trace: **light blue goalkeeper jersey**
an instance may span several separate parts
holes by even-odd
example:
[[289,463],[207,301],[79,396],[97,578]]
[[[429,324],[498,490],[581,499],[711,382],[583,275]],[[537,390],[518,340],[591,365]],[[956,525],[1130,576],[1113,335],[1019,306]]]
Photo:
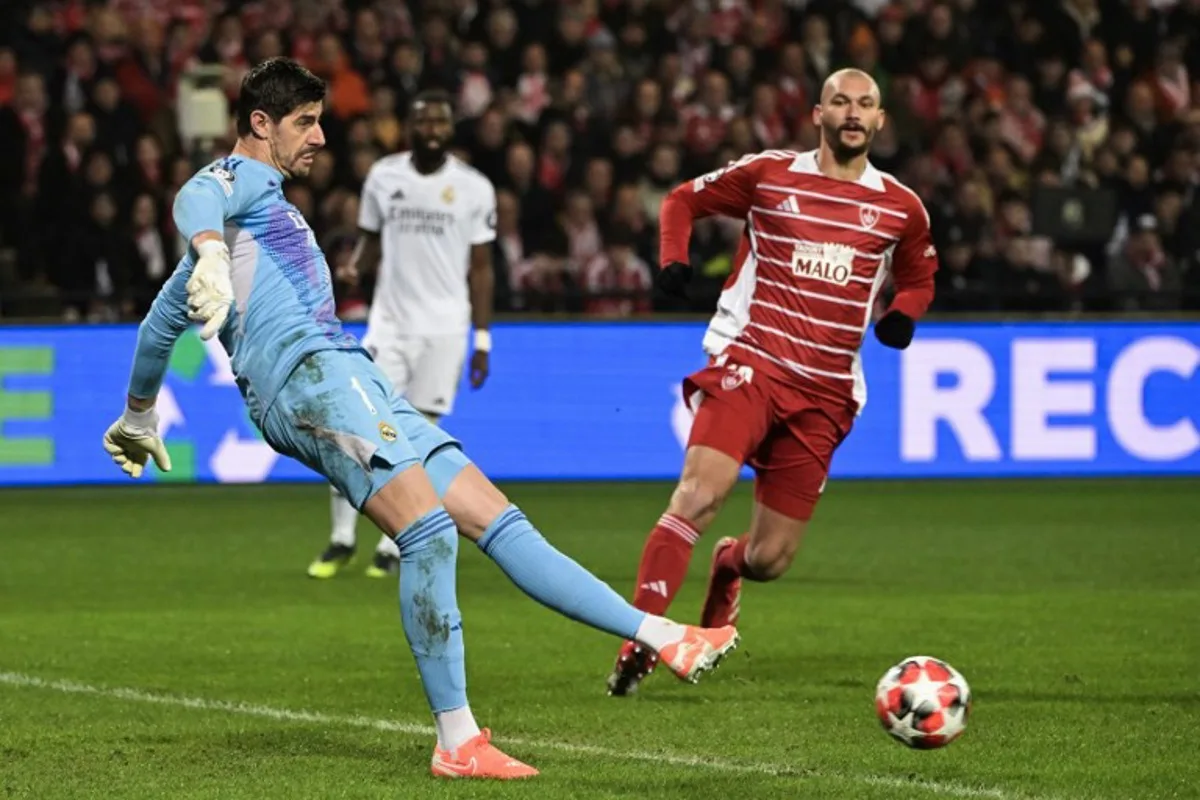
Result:
[[[312,232],[299,210],[285,199],[282,189],[283,174],[256,159],[234,156],[214,162],[193,176],[181,189],[174,203],[174,219],[179,233],[189,242],[200,231],[223,231],[231,254],[235,304],[219,339],[231,358],[233,372],[254,421],[259,423],[296,365],[308,354],[322,350],[361,350],[360,342],[344,330],[336,315],[330,270]],[[160,291],[140,328],[129,393],[138,398],[155,398],[162,383],[172,347],[188,325],[186,285],[197,257],[190,249]]]

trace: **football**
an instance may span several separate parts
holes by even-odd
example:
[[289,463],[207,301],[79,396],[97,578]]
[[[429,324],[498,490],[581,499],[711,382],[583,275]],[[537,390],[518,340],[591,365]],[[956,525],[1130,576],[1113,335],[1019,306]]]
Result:
[[945,661],[927,656],[914,656],[905,659],[887,670],[877,685],[875,699],[877,715],[885,730],[898,741],[914,749],[933,749],[945,746],[960,736],[965,729],[971,705],[971,691],[964,677]]

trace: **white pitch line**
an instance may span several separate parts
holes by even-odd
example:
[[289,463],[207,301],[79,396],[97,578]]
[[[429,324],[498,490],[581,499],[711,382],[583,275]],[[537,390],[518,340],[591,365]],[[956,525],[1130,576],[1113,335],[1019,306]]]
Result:
[[[647,751],[631,751],[537,739],[503,736],[501,743],[534,749],[554,750],[576,756],[588,756],[620,761],[639,761],[728,772],[757,774],[780,777],[823,779],[906,790],[923,790],[936,795],[966,798],[987,798],[991,800],[1021,800],[1028,797],[992,788],[974,787],[963,784],[904,779],[886,776],[845,774],[763,763],[738,763],[703,756]],[[133,688],[96,686],[68,680],[46,679],[22,673],[0,672],[0,685],[95,696],[131,702],[217,712],[292,722],[371,729],[414,736],[431,737],[436,735],[433,726],[355,715],[338,715],[255,704],[149,692]]]

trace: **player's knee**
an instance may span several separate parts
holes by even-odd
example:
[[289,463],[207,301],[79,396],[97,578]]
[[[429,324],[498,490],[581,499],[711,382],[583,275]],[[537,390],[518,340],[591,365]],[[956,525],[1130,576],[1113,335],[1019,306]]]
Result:
[[763,582],[769,582],[777,579],[786,573],[794,560],[798,543],[790,541],[772,541],[756,542],[752,541],[747,544],[744,558],[749,578]]
[[428,475],[418,462],[398,466],[381,486],[373,487],[359,509],[387,535],[393,536],[440,507],[440,502]]
[[456,526],[444,508],[437,507],[420,517],[396,534],[394,538],[402,560],[426,559],[435,562],[453,560],[457,557],[458,542]]
[[668,512],[685,518],[702,527],[717,513],[725,499],[725,492],[721,491],[703,479],[695,477],[687,477],[680,481],[673,494]]
[[[455,447],[440,451],[437,457],[431,460],[431,476],[443,481],[447,487],[442,494],[445,507],[457,525],[460,533],[471,541],[478,542],[489,528],[511,507],[510,500],[473,464]],[[445,467],[448,480],[438,476]]]

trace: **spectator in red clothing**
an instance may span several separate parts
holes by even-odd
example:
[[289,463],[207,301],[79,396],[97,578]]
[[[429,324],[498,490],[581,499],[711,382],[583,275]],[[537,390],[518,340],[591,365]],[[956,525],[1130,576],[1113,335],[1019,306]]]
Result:
[[1109,65],[1108,51],[1102,39],[1090,39],[1084,46],[1082,59],[1078,69],[1072,70],[1071,77],[1072,81],[1084,81],[1107,100],[1108,95],[1114,83],[1114,74]]
[[331,112],[337,117],[344,120],[371,111],[371,99],[366,81],[353,67],[343,49],[338,34],[331,32],[325,32],[318,36],[315,53],[310,65],[313,72],[327,81],[328,85],[327,103]]
[[1182,59],[1182,52],[1178,44],[1172,42],[1163,44],[1156,57],[1156,65],[1151,79],[1159,117],[1163,121],[1175,120],[1191,103],[1191,86],[1188,70]]
[[1032,89],[1028,80],[1020,77],[1014,77],[1008,82],[1006,107],[1001,113],[1000,123],[1002,140],[1016,153],[1024,164],[1031,163],[1042,145],[1042,139],[1045,126],[1045,117],[1033,104]]
[[699,101],[689,108],[687,114],[685,143],[690,151],[701,154],[713,153],[724,138],[729,122],[736,115],[729,96],[729,80],[722,72],[710,71],[704,77],[700,92]]
[[595,216],[595,210],[588,195],[577,190],[569,193],[565,199],[564,209],[558,216],[558,225],[566,236],[568,259],[567,268],[573,278],[577,278],[584,265],[602,250],[603,246],[600,227]]
[[0,140],[6,143],[0,154],[0,183],[7,188],[16,187],[21,194],[32,197],[36,191],[38,171],[47,146],[48,126],[48,100],[43,77],[37,72],[24,72],[17,77],[12,104],[0,110]]
[[545,48],[541,44],[535,43],[526,47],[522,59],[522,71],[516,82],[513,115],[519,120],[530,126],[535,125],[543,110],[551,103],[550,80],[547,72],[548,64]]
[[780,54],[780,63],[777,83],[779,95],[779,110],[793,127],[793,132],[805,117],[805,113],[811,104],[809,87],[806,75],[804,48],[798,43],[793,42],[784,46]]
[[912,84],[911,106],[918,119],[927,127],[933,127],[944,117],[953,115],[952,110],[961,104],[966,91],[965,83],[959,75],[951,71],[951,62],[946,54],[934,51],[925,54],[917,63],[917,81]]
[[510,281],[513,307],[519,309],[548,311],[565,310],[566,298],[575,284],[569,262],[567,237],[558,225],[548,226],[544,235],[539,236],[535,245],[523,250],[524,259],[510,266]]
[[541,153],[538,164],[537,181],[546,190],[557,197],[562,194],[568,173],[572,166],[571,157],[572,142],[570,128],[561,120],[555,120],[546,125],[541,144]]
[[948,120],[943,124],[936,141],[933,156],[938,165],[955,182],[962,180],[974,169],[974,159],[967,136],[962,126],[954,120]]
[[650,266],[636,254],[634,233],[621,225],[609,230],[603,251],[592,257],[583,267],[581,282],[585,292],[584,309],[589,315],[609,317],[626,317],[636,313],[648,313],[651,309],[652,272]]
[[470,42],[464,48],[461,62],[462,70],[459,76],[459,86],[457,98],[458,113],[464,118],[477,118],[492,104],[495,94],[493,87],[493,79],[488,63],[488,51],[482,42]]
[[174,79],[164,58],[163,48],[165,43],[162,28],[152,18],[142,18],[131,26],[132,37],[124,53],[113,62],[114,75],[120,87],[120,94],[136,109],[143,124],[151,125],[159,113],[168,107],[169,99],[174,90]]
[[662,117],[663,109],[663,95],[661,85],[655,80],[647,78],[640,81],[633,89],[632,106],[627,115],[621,115],[625,122],[632,127],[641,147],[649,147],[657,124]]
[[680,38],[678,52],[680,73],[697,84],[714,61],[715,49],[711,34],[710,16],[682,6],[681,11],[686,17],[682,24],[682,34]]
[[781,147],[788,138],[787,126],[779,107],[778,94],[776,87],[768,83],[762,83],[755,86],[752,94],[750,119],[754,133],[762,149],[771,149]]
[[727,47],[735,42],[739,37],[742,27],[750,15],[749,3],[745,0],[717,0],[710,4],[710,10],[708,23],[710,36],[720,47]]
[[15,54],[11,47],[0,46],[0,106],[7,106],[12,100],[14,95],[17,77],[17,62]]

